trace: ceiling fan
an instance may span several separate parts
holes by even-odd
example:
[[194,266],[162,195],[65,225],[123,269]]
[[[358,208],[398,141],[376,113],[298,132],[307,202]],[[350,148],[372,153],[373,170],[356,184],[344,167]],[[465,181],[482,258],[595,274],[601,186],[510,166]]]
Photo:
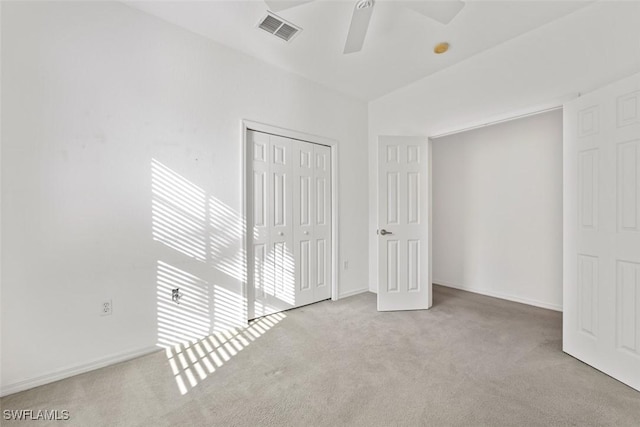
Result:
[[[345,54],[357,52],[362,49],[376,0],[357,0],[355,4],[353,13],[343,53]],[[394,3],[412,10],[446,25],[464,8],[465,4],[462,0],[452,0],[422,1],[410,0],[406,1],[400,0],[393,0]],[[315,0],[264,0],[271,11],[277,12],[314,1]]]

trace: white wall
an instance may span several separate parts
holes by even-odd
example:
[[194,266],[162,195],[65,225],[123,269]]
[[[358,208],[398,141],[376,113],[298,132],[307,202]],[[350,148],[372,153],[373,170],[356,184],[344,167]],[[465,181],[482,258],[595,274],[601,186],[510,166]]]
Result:
[[562,304],[562,110],[549,112],[435,139],[433,143],[433,279],[435,283],[559,310]]
[[[341,295],[368,288],[366,251],[368,207],[366,179],[367,106],[118,3],[88,2],[2,2],[2,360],[2,388],[3,394],[104,363],[152,349],[161,338],[158,330],[168,320],[158,317],[158,307],[167,303],[170,284],[182,283],[186,300],[200,298],[204,308],[187,314],[205,326],[195,331],[179,325],[173,335],[190,336],[235,324],[242,319],[241,283],[242,277],[242,154],[240,122],[243,118],[338,140],[340,159],[340,255],[350,266],[340,273]],[[114,315],[102,317],[97,314],[104,299],[112,299]],[[164,276],[180,277],[180,282],[168,280]]]
[[640,2],[597,2],[563,18],[511,40],[369,103],[369,178],[370,228],[369,232],[370,252],[370,290],[377,290],[377,255],[375,231],[377,227],[377,139],[379,135],[432,136],[466,127],[559,105],[581,92],[587,92],[640,70]]

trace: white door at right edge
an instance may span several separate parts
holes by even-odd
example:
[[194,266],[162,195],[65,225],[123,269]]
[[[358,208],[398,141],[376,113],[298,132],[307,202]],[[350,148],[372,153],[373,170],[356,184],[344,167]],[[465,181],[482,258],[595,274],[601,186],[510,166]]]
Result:
[[640,73],[583,96],[564,106],[564,258],[563,351],[640,391]]
[[425,137],[410,137],[380,136],[379,140],[378,163],[379,190],[378,197],[378,217],[379,221],[378,238],[378,295],[377,305],[379,311],[409,310],[428,309],[432,304],[432,287],[430,263],[431,258],[430,221],[430,144]]

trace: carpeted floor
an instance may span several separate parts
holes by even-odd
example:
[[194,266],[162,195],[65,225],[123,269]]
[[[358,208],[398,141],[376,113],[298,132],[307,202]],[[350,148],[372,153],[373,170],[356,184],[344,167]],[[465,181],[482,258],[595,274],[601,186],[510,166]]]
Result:
[[[218,334],[178,353],[161,352],[2,398],[1,409],[68,409],[71,420],[54,422],[34,421],[33,425],[97,426],[101,425],[182,426],[332,426],[341,425],[374,426],[460,425],[465,426],[565,426],[640,426],[640,393],[561,352],[561,313],[441,287],[434,287],[434,307],[427,311],[378,313],[375,294],[366,293],[334,302],[322,302],[267,319],[233,335]],[[30,425],[25,422],[13,423],[2,420],[2,425]]]

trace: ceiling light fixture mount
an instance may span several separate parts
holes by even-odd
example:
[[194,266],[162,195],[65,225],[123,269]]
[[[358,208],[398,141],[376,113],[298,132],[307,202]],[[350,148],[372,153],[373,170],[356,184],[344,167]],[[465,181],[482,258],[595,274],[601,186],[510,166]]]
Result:
[[441,42],[436,45],[433,50],[435,54],[442,54],[448,51],[449,47],[449,43],[445,42]]
[[359,0],[356,5],[356,8],[359,9],[364,9],[369,8],[373,6],[373,0]]

